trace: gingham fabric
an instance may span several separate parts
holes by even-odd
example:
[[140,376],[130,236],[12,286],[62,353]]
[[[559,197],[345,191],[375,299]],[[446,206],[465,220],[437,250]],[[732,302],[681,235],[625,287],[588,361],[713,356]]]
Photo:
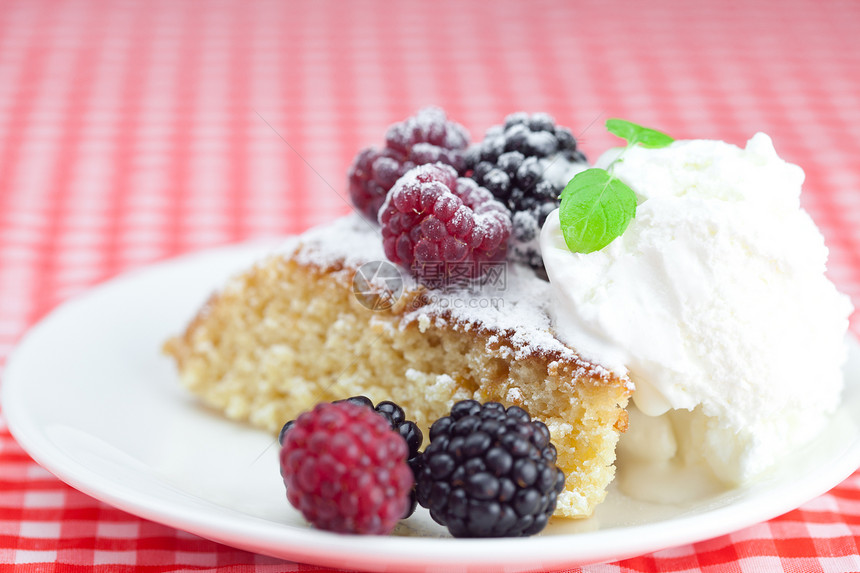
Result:
[[[516,110],[546,111],[575,132],[591,159],[615,142],[601,127],[607,117],[621,117],[661,129],[678,138],[718,138],[741,144],[758,130],[770,133],[780,154],[806,170],[804,204],[821,228],[831,248],[830,277],[860,306],[860,7],[855,0],[798,0],[509,2],[245,1],[189,2],[158,0],[137,2],[0,0],[0,368],[22,334],[50,309],[108,277],[183,253],[254,238],[294,233],[347,212],[345,173],[356,150],[381,141],[386,127],[428,104],[440,105],[478,139],[489,126]],[[0,416],[0,570],[41,571],[207,570],[238,572],[325,571],[244,552],[121,512],[70,488],[36,465],[11,437]],[[589,572],[840,572],[860,570],[860,473],[829,492],[778,518],[719,538],[615,563],[572,569]]]

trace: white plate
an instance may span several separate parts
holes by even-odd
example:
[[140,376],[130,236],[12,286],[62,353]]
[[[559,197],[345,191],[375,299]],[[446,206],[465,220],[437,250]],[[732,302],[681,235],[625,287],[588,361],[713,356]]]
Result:
[[301,562],[362,570],[441,571],[516,570],[563,567],[619,559],[713,537],[777,516],[832,488],[860,465],[860,350],[852,339],[846,373],[847,386],[842,405],[823,433],[760,482],[677,505],[633,502],[614,489],[592,518],[579,521],[556,520],[540,535],[523,539],[451,539],[423,510],[401,524],[391,537],[364,537],[332,534],[309,528],[286,501],[278,471],[275,441],[268,434],[232,423],[200,407],[178,385],[173,364],[159,353],[164,339],[180,331],[196,309],[226,277],[268,251],[272,245],[253,244],[228,247],[187,256],[117,278],[61,306],[27,334],[8,361],[2,387],[3,409],[11,433],[36,461],[73,487],[126,511],[239,548]]

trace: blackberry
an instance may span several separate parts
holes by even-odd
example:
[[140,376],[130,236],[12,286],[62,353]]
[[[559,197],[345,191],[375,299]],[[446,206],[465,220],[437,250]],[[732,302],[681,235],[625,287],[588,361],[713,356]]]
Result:
[[449,415],[434,422],[430,429],[430,442],[423,454],[423,467],[417,477],[417,501],[429,510],[432,518],[449,529],[454,537],[495,537],[532,535],[542,530],[555,508],[558,494],[564,489],[565,474],[556,466],[556,449],[550,442],[550,432],[541,421],[532,421],[526,411],[516,406],[507,407],[495,402],[481,404],[473,400],[465,400],[454,405]]
[[[357,396],[342,400],[372,408],[386,419],[393,430],[403,437],[407,444],[408,450],[407,462],[415,477],[421,469],[422,459],[419,449],[423,442],[423,434],[415,422],[407,419],[403,409],[393,401],[381,401],[375,407],[370,399],[364,396]],[[404,517],[408,517],[414,513],[417,505],[416,490],[412,488],[410,496],[410,504]]]
[[[408,449],[407,462],[415,477],[420,472],[422,458],[419,449],[423,442],[423,434],[414,421],[407,419],[402,408],[394,402],[388,401],[383,401],[374,406],[372,401],[364,396],[356,396],[337,401],[333,403],[347,402],[372,409],[382,416],[388,422],[389,426],[405,440]],[[283,446],[286,435],[295,424],[295,420],[291,420],[282,427],[278,438],[279,444]],[[410,494],[410,503],[403,518],[409,517],[414,511],[417,505],[415,490],[413,487]]]
[[467,130],[461,125],[448,120],[444,111],[433,106],[421,110],[414,116],[393,125],[387,130],[385,148],[366,148],[357,154],[349,171],[349,189],[352,202],[364,216],[375,222],[378,220],[378,212],[388,193],[398,179],[415,166],[438,162],[453,166],[458,172],[464,168],[464,153],[470,140]]
[[469,148],[465,157],[465,173],[507,206],[512,214],[513,227],[509,253],[509,259],[527,264],[537,269],[543,268],[538,242],[540,229],[549,213],[558,207],[560,193],[572,177],[587,166],[586,157],[577,147],[576,141],[569,129],[557,125],[551,116],[541,113],[530,115],[520,112],[507,116],[504,125],[493,126],[487,131],[483,141]]

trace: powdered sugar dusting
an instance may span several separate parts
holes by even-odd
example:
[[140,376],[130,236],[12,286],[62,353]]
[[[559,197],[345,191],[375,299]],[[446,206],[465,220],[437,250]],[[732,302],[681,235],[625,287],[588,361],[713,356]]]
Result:
[[[511,346],[515,359],[521,359],[534,355],[552,355],[564,360],[579,362],[596,375],[610,377],[609,372],[599,366],[583,361],[574,350],[557,339],[553,332],[549,316],[550,284],[538,277],[530,267],[508,262],[502,265],[480,285],[458,290],[427,289],[419,284],[405,271],[401,273],[405,292],[422,292],[421,306],[404,314],[401,325],[417,324],[425,328],[432,324],[488,334],[488,345],[497,345],[503,340]],[[386,261],[379,230],[355,215],[348,215],[325,225],[311,229],[300,237],[299,246],[289,245],[280,253],[293,257],[298,263],[325,266],[339,265],[355,269],[370,261]]]
[[523,260],[529,260],[529,253],[540,253],[540,233],[541,227],[535,214],[530,211],[516,211],[512,217],[512,234],[515,240],[509,244],[509,253],[512,252]]
[[420,110],[416,115],[401,122],[390,126],[386,134],[386,139],[389,144],[395,147],[401,146],[408,141],[429,142],[436,146],[441,145],[448,149],[464,149],[468,144],[470,139],[467,130],[461,125],[447,121],[447,116],[441,108],[435,107],[428,107]]
[[513,343],[517,359],[545,351],[557,352],[574,357],[573,351],[555,338],[551,331],[547,305],[550,300],[549,284],[535,276],[531,269],[515,264],[507,264],[499,269],[504,271],[502,276],[492,278],[478,288],[452,291],[430,290],[427,294],[428,304],[407,315],[405,320],[416,320],[419,315],[427,315],[432,320],[434,316],[445,316],[468,329],[480,328],[495,332],[504,332]]
[[586,162],[579,162],[571,161],[559,152],[550,157],[542,158],[539,160],[543,173],[544,179],[549,182],[557,189],[563,189],[575,175],[589,167]]
[[523,395],[521,389],[517,387],[513,387],[508,390],[505,398],[507,402],[512,403],[521,404],[523,401]]
[[283,254],[291,255],[302,264],[316,264],[322,266],[331,266],[336,264],[356,268],[367,262],[386,260],[382,245],[382,235],[379,227],[365,220],[355,213],[335,220],[331,223],[315,227],[302,234],[297,245],[293,242],[286,245]]

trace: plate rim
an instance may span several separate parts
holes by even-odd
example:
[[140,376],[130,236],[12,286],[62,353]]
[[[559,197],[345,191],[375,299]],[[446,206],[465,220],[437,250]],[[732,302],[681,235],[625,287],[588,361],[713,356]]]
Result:
[[[71,309],[98,299],[108,289],[120,289],[142,277],[166,273],[213,256],[234,255],[251,263],[276,247],[272,240],[258,240],[195,251],[130,270],[91,287],[57,306],[24,333],[6,360],[0,392],[3,420],[15,440],[37,463],[65,483],[94,498],[132,514],[227,545],[275,557],[319,565],[377,570],[394,567],[404,571],[426,571],[431,561],[434,566],[484,567],[503,564],[509,570],[572,566],[621,559],[716,537],[781,515],[822,494],[844,481],[860,466],[860,439],[856,438],[827,471],[816,471],[801,480],[803,493],[787,496],[779,491],[689,515],[650,523],[586,532],[524,538],[466,539],[389,536],[373,536],[371,544],[366,536],[348,536],[287,524],[279,524],[225,507],[216,520],[214,512],[164,503],[161,497],[99,480],[97,474],[57,448],[27,413],[25,385],[27,360],[44,332],[56,327]],[[580,541],[578,551],[572,554],[558,541],[574,537]],[[625,539],[624,549],[606,553],[607,540]],[[768,511],[754,511],[763,498],[778,498],[767,505]],[[848,344],[852,352],[860,350],[857,339],[849,331]],[[238,513],[241,531],[236,531],[236,516],[229,513]],[[665,529],[675,530],[668,542]],[[331,552],[333,544],[346,553]],[[489,563],[485,557],[489,551],[495,558]],[[272,552],[272,544],[282,548]]]

